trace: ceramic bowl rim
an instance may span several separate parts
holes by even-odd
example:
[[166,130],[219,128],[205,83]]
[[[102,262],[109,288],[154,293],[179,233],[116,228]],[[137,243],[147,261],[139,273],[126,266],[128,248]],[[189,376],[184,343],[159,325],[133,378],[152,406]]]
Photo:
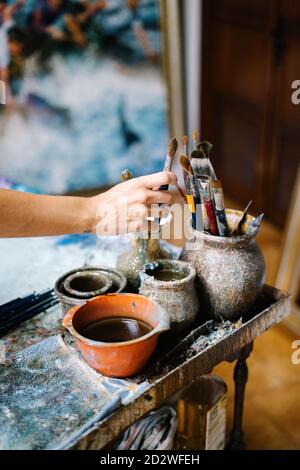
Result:
[[[105,276],[105,273],[102,271],[79,270],[74,273],[66,277],[62,282],[64,288],[69,294],[77,296],[83,299],[90,298],[104,293],[109,290],[112,286],[113,282],[111,278]],[[89,273],[91,271],[92,275],[101,277],[103,280],[103,285],[100,289],[91,291],[79,291],[70,287],[70,283],[75,279],[81,275],[84,276],[85,273]]]
[[156,285],[162,288],[171,288],[180,286],[192,281],[196,278],[196,269],[189,263],[185,261],[180,260],[168,259],[159,259],[152,264],[159,263],[166,264],[170,263],[171,265],[172,263],[184,266],[190,271],[189,274],[182,279],[167,281],[155,279],[155,277],[150,275],[145,272],[145,266],[152,263],[148,263],[144,265],[143,270],[139,274],[141,281],[146,283],[146,284],[151,286]]
[[[163,308],[155,301],[144,296],[139,294],[123,293],[119,293],[115,294],[111,294],[99,296],[91,299],[86,303],[78,308],[74,314],[72,318],[70,326],[67,327],[68,331],[76,338],[85,344],[96,347],[101,347],[111,348],[132,345],[149,339],[159,333],[170,329],[170,321],[169,316],[164,308]],[[123,296],[137,296],[146,299],[154,305],[157,309],[161,317],[159,323],[147,334],[133,340],[120,342],[104,342],[92,340],[85,337],[80,334],[73,326],[73,319],[80,309],[85,306],[89,303],[97,300],[98,298],[116,296],[114,295]]]
[[66,295],[64,292],[61,292],[61,288],[62,284],[66,278],[68,276],[78,271],[97,271],[110,273],[119,277],[120,281],[120,285],[116,293],[121,293],[125,289],[127,282],[127,278],[118,270],[110,267],[102,266],[98,266],[89,265],[85,266],[82,266],[71,270],[66,272],[59,277],[55,282],[54,288],[55,292],[60,302],[65,302],[64,303],[82,306],[82,302],[86,303],[88,301],[93,299],[95,297],[87,298],[78,298],[71,296]]

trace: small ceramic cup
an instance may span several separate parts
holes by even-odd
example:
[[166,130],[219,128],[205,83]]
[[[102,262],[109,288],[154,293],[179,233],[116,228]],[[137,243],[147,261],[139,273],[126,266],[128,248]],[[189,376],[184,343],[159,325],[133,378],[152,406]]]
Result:
[[96,296],[101,295],[105,293],[111,288],[112,284],[112,280],[100,272],[86,271],[81,270],[67,277],[64,282],[63,285],[66,292],[74,296],[81,298],[90,298]]
[[174,260],[159,260],[156,262],[145,264],[143,271],[140,273],[141,285],[139,293],[155,301],[162,306],[169,315],[170,319],[171,329],[176,332],[180,332],[187,329],[194,320],[198,312],[199,305],[194,283],[196,275],[195,269],[186,262]]
[[[91,275],[100,276],[106,278],[111,285],[107,288],[103,289],[102,294],[118,293],[124,290],[127,282],[126,277],[121,273],[115,270],[104,267],[86,266],[74,269],[64,274],[58,278],[55,284],[55,293],[60,301],[63,315],[65,315],[69,309],[75,306],[82,306],[91,298],[95,297],[95,290],[90,281],[87,291],[83,287],[81,282],[79,296],[78,293],[79,290],[75,283],[65,283],[69,278],[74,279],[74,275],[77,281],[82,281],[82,272],[90,278]],[[68,292],[68,287],[78,292],[76,294]],[[98,284],[98,288],[100,288],[100,284]],[[67,290],[65,287],[66,284]]]

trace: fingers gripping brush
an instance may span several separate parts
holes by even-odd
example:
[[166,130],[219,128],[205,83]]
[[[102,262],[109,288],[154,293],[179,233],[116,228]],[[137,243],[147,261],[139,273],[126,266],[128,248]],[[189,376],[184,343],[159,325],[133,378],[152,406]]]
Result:
[[[173,160],[175,156],[178,146],[178,142],[176,138],[173,138],[169,141],[168,148],[163,171],[168,172],[172,171]],[[169,188],[169,184],[164,184],[166,185],[161,185],[159,189],[161,191],[167,191]],[[159,224],[161,220],[159,217]]]

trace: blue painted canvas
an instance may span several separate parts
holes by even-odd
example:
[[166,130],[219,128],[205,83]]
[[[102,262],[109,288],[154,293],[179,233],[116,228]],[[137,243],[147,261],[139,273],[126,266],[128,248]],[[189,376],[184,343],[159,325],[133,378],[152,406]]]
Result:
[[167,106],[166,89],[161,70],[162,45],[160,27],[160,13],[157,0],[15,0],[8,0],[7,4],[0,4],[0,77],[7,79],[7,105],[0,105],[0,177],[5,177],[47,193],[59,193],[102,186],[120,181],[120,171],[128,166],[136,176],[160,170],[163,163],[167,138]]

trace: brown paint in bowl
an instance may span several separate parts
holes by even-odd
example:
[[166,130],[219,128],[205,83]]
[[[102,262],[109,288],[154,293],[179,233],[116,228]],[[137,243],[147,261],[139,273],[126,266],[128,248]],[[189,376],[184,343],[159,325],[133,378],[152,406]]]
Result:
[[[78,347],[87,363],[93,368],[110,377],[129,377],[139,372],[144,366],[156,348],[158,337],[161,332],[169,329],[170,325],[169,317],[162,307],[152,300],[138,294],[110,294],[96,297],[80,307],[76,306],[70,309],[63,320],[63,326],[76,338]],[[136,321],[133,329],[129,322]]]
[[112,343],[130,341],[146,335],[152,331],[153,327],[144,321],[128,317],[119,317],[117,318],[111,317],[99,320],[88,325],[80,332],[81,335],[91,340]]

